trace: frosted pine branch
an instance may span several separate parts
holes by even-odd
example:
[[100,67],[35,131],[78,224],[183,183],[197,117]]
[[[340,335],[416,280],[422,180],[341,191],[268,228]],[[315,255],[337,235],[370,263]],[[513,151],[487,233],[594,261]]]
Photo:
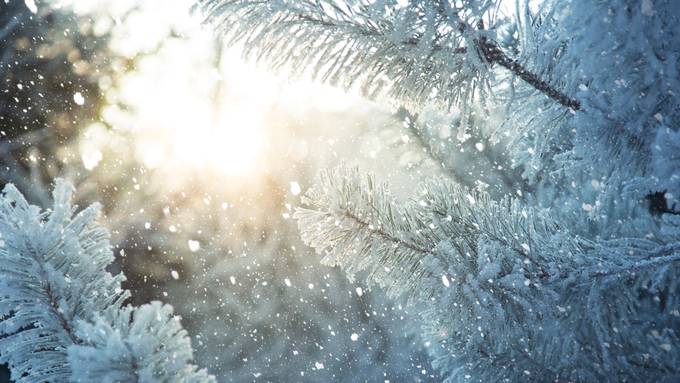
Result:
[[193,358],[190,340],[186,331],[182,327],[178,318],[174,316],[172,307],[158,302],[154,302],[135,308],[127,306],[107,317],[95,315],[95,321],[81,323],[76,334],[83,342],[69,349],[69,363],[74,373],[71,382],[93,382],[97,381],[110,382],[214,382],[214,378],[208,375],[205,370],[198,370],[190,362]]
[[325,81],[348,88],[357,85],[368,97],[389,96],[411,105],[420,105],[429,101],[436,101],[449,107],[470,102],[477,95],[483,95],[492,76],[491,65],[497,64],[513,73],[532,87],[566,107],[580,109],[580,103],[552,86],[505,53],[493,39],[493,32],[478,28],[484,19],[490,20],[490,12],[499,4],[496,0],[469,0],[453,3],[449,1],[411,1],[405,6],[396,1],[382,0],[321,1],[315,0],[290,1],[282,0],[263,1],[249,0],[199,0],[198,5],[218,27],[224,30],[230,43],[243,43],[246,55],[265,61],[275,69],[287,69],[298,75],[307,72]]
[[665,332],[663,337],[649,338],[649,331],[678,327],[680,319],[666,304],[660,307],[644,295],[652,291],[665,297],[678,289],[678,234],[669,236],[665,245],[640,239],[613,241],[594,241],[577,237],[542,213],[510,200],[494,201],[483,193],[474,193],[447,182],[430,182],[416,187],[416,195],[408,202],[396,202],[389,194],[387,186],[357,172],[341,168],[322,173],[319,182],[306,195],[296,214],[304,241],[324,255],[323,263],[341,266],[352,276],[359,274],[371,283],[382,286],[393,296],[405,295],[410,303],[419,308],[424,333],[436,346],[432,351],[436,365],[453,381],[470,376],[480,381],[523,380],[529,375],[550,381],[595,381],[615,376],[618,381],[646,374],[660,377],[680,373],[671,354],[663,354],[655,360],[642,361],[654,347],[680,346],[675,332]]
[[[333,265],[340,265],[351,274],[369,269],[369,279],[386,287],[396,295],[403,291],[422,291],[411,284],[427,275],[433,276],[439,284],[441,272],[462,262],[473,271],[479,266],[480,240],[492,241],[506,248],[525,264],[527,275],[533,275],[537,281],[551,276],[550,263],[540,252],[551,249],[567,260],[580,251],[579,242],[562,235],[556,225],[549,220],[539,218],[512,201],[494,202],[485,194],[470,192],[449,183],[428,183],[419,187],[423,194],[406,203],[399,204],[391,198],[386,185],[377,183],[371,176],[362,177],[357,170],[349,170],[340,168],[322,173],[318,185],[307,193],[302,202],[306,205],[296,212],[304,241],[326,255],[324,262]],[[559,237],[560,241],[557,247],[550,242]],[[402,277],[413,282],[404,285]]]
[[[319,183],[304,197],[305,207],[297,210],[296,214],[304,241],[325,255],[323,262],[340,266],[350,274],[366,275],[368,282],[382,286],[393,296],[407,295],[410,303],[420,308],[424,333],[435,343],[446,342],[445,348],[436,347],[434,353],[436,365],[449,374],[455,370],[462,376],[472,371],[503,372],[493,366],[512,360],[533,360],[522,348],[508,347],[521,339],[532,339],[536,331],[523,323],[538,323],[552,313],[544,308],[538,309],[541,303],[556,302],[556,293],[550,289],[551,276],[559,275],[560,271],[545,260],[542,250],[552,249],[566,258],[579,249],[578,243],[567,238],[560,238],[556,227],[509,202],[497,203],[480,193],[470,193],[459,187],[446,183],[434,183],[418,186],[418,196],[406,203],[398,203],[390,197],[386,185],[376,183],[371,176],[361,176],[357,170],[338,169],[322,173]],[[535,368],[544,374],[551,369],[534,360]],[[477,323],[485,329],[481,334],[473,323]],[[506,332],[496,332],[493,328],[505,328]],[[549,244],[550,240],[559,243],[559,247]],[[486,329],[494,332],[485,337]]]
[[340,265],[352,276],[358,272],[366,270],[370,281],[379,283],[395,296],[405,292],[418,296],[422,294],[430,296],[432,291],[424,291],[418,286],[423,274],[432,277],[431,272],[423,261],[438,262],[440,257],[435,250],[436,244],[422,236],[414,235],[418,223],[405,219],[394,207],[385,185],[375,184],[371,177],[362,178],[357,171],[346,171],[342,169],[321,174],[319,187],[310,191],[304,200],[308,207],[298,209],[295,214],[302,232],[303,240],[320,252],[327,251],[323,262],[330,265]]
[[130,292],[121,288],[122,274],[112,275],[105,269],[114,261],[106,230],[94,223],[99,208],[96,204],[72,217],[73,209],[69,201],[73,190],[59,179],[54,190],[54,208],[43,213],[38,207],[30,205],[13,185],[6,186],[0,200],[0,362],[8,364],[15,382],[88,382],[93,381],[170,382],[209,382],[215,379],[191,365],[192,351],[186,333],[172,316],[172,308],[155,303],[137,308],[123,305]]

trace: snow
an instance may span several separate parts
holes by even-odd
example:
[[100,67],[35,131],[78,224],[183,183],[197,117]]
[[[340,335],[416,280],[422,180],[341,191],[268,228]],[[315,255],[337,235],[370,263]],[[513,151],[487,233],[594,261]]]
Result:
[[81,92],[76,92],[75,94],[74,92],[73,99],[74,101],[77,105],[82,106],[85,104],[85,99]]
[[299,195],[301,192],[301,188],[298,182],[294,181],[292,182],[290,182],[290,189],[291,193],[295,196]]
[[441,278],[442,282],[445,287],[450,287],[450,283],[448,277],[446,275],[442,275]]
[[35,0],[24,0],[25,2],[26,7],[33,13],[36,14],[38,10]]
[[101,151],[92,147],[84,149],[81,155],[81,159],[84,167],[88,170],[92,170],[103,160],[103,155]]
[[188,240],[188,245],[189,249],[191,252],[195,252],[199,250],[200,248],[200,242],[196,240]]

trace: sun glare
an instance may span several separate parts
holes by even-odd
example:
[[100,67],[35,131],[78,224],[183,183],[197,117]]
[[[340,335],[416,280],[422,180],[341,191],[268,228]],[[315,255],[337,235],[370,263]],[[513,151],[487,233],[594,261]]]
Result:
[[[268,99],[253,93],[272,94],[271,89],[261,89],[267,86],[252,69],[241,63],[233,53],[216,48],[216,39],[189,11],[189,2],[178,1],[169,6],[158,7],[158,2],[151,0],[140,4],[129,18],[133,22],[115,26],[112,46],[124,55],[133,56],[136,51],[142,51],[133,71],[125,75],[117,86],[107,93],[107,97],[112,103],[103,113],[107,121],[115,130],[128,132],[136,156],[147,168],[171,168],[173,175],[183,172],[208,171],[223,176],[245,176],[253,172],[262,158],[265,132],[261,111]],[[84,164],[90,170],[101,160],[101,153],[90,144],[92,140],[84,143],[81,156]],[[141,40],[147,45],[160,47],[152,52],[148,52],[149,47],[139,45]],[[170,30],[181,37],[164,38]],[[116,102],[131,106],[128,110],[121,110]],[[146,36],[156,37],[149,43]],[[166,10],[159,15],[158,9]]]
[[[221,177],[254,177],[266,170],[266,159],[279,156],[272,152],[272,123],[278,124],[270,112],[277,110],[283,115],[300,116],[302,121],[311,109],[337,113],[355,104],[359,97],[336,89],[306,81],[291,83],[282,75],[277,76],[242,59],[238,48],[223,47],[212,30],[201,25],[200,19],[189,11],[192,1],[182,0],[170,2],[151,0],[136,3],[133,11],[119,21],[115,15],[128,12],[122,2],[103,0],[71,0],[88,12],[97,7],[114,7],[102,14],[113,16],[112,32],[111,48],[126,57],[137,57],[133,69],[105,91],[109,105],[102,111],[106,124],[127,137],[134,155],[146,168],[164,170],[178,181],[187,174],[208,172]],[[106,154],[106,139],[98,139],[98,129],[81,146],[81,158],[86,169],[94,169]]]
[[199,127],[195,130],[181,129],[175,132],[172,145],[174,154],[180,161],[202,168],[208,167],[225,176],[243,176],[255,169],[263,147],[263,126],[257,115],[248,109],[240,109],[227,107],[222,109],[216,123],[208,126]]

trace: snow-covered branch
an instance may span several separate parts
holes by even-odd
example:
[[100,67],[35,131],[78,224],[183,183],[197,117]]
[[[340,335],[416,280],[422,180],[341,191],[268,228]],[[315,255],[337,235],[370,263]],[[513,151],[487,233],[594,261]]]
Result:
[[478,28],[500,2],[491,0],[468,0],[453,3],[449,1],[410,1],[406,5],[390,0],[368,1],[364,0],[338,1],[303,0],[294,2],[282,0],[263,1],[249,0],[201,0],[198,5],[218,27],[224,30],[232,43],[241,42],[245,48],[245,54],[266,61],[275,69],[285,68],[297,74],[308,72],[322,80],[348,88],[356,86],[371,98],[386,95],[410,105],[420,105],[428,101],[436,101],[449,108],[455,104],[471,102],[480,89],[488,87],[492,64],[497,64],[507,69],[536,89],[563,105],[578,110],[579,102],[556,89],[506,54],[493,39],[494,32]]
[[7,185],[0,200],[0,362],[9,364],[15,382],[86,382],[95,381],[168,382],[172,381],[193,382],[214,381],[211,377],[191,364],[192,350],[186,333],[172,314],[172,309],[157,302],[139,307],[123,306],[130,293],[121,287],[123,274],[111,275],[106,269],[113,260],[106,230],[94,223],[99,208],[96,204],[71,217],[74,209],[69,203],[73,188],[59,179],[54,190],[54,205],[51,211],[43,211],[27,202],[14,186]]
[[[670,236],[665,247],[639,239],[595,242],[580,238],[556,223],[542,211],[529,208],[507,198],[497,203],[483,193],[474,193],[447,182],[429,182],[417,187],[415,196],[407,202],[398,202],[390,197],[387,186],[355,171],[341,168],[323,173],[317,185],[308,192],[296,214],[304,241],[324,255],[324,263],[341,266],[351,275],[360,274],[395,296],[406,295],[410,303],[419,307],[424,331],[437,346],[432,351],[436,364],[452,379],[469,375],[482,381],[517,380],[532,374],[548,380],[589,381],[606,377],[614,366],[624,366],[629,370],[617,372],[620,379],[644,373],[664,375],[672,360],[663,358],[642,367],[635,364],[650,347],[659,347],[657,339],[641,340],[639,335],[661,324],[679,323],[667,307],[660,311],[638,294],[659,285],[658,277],[669,278],[676,275],[680,258],[677,236]],[[666,288],[675,290],[680,286],[675,282]],[[617,349],[609,349],[603,344],[617,344]],[[526,365],[508,367],[515,361]]]

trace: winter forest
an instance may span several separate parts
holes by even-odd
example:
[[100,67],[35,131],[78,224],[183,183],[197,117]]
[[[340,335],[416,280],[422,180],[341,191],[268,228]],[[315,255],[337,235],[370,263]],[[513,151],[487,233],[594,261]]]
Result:
[[154,382],[415,382],[680,382],[680,0],[0,0],[0,383]]

